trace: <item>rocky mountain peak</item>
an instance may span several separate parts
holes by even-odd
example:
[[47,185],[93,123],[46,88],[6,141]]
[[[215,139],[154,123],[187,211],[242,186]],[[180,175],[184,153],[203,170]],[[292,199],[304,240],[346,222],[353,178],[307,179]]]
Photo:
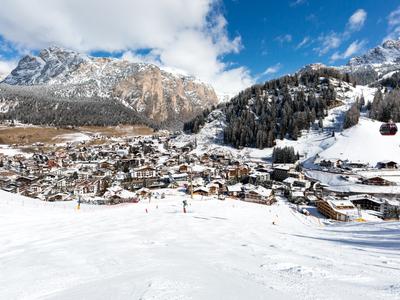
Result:
[[313,71],[318,70],[323,68],[327,68],[328,67],[324,64],[320,63],[314,63],[306,65],[297,72],[300,74],[301,74],[308,71]]
[[382,45],[371,49],[364,54],[363,55],[352,58],[348,63],[349,66],[355,66],[371,64],[387,64],[400,63],[400,40],[386,40]]
[[400,39],[396,40],[392,40],[388,39],[390,40],[386,40],[382,45],[383,48],[390,49],[395,49],[400,50]]
[[125,106],[143,115],[156,122],[184,121],[206,108],[216,104],[218,100],[216,93],[210,85],[201,82],[194,77],[178,74],[169,73],[152,64],[140,63],[135,63],[114,58],[100,57],[93,57],[70,50],[57,47],[50,47],[40,51],[37,56],[28,55],[22,58],[15,69],[4,79],[3,83],[15,86],[35,86],[39,85],[56,97],[67,99],[79,99],[98,98],[121,102]]

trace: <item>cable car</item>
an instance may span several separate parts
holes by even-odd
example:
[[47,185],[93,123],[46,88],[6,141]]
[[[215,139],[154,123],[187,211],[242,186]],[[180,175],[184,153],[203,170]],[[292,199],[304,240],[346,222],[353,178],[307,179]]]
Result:
[[381,135],[390,136],[392,136],[396,134],[398,130],[396,124],[391,121],[387,122],[389,123],[385,123],[381,125],[380,130]]

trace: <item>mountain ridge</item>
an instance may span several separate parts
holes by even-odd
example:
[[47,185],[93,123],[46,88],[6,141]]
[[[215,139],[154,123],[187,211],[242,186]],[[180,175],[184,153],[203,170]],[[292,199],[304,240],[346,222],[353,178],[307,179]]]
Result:
[[163,70],[156,65],[144,63],[134,63],[124,60],[113,58],[93,57],[70,50],[54,46],[41,50],[37,56],[29,55],[22,57],[17,66],[1,83],[16,86],[39,86],[49,91],[47,92],[55,97],[70,99],[91,98],[100,98],[118,101],[128,108],[143,115],[157,123],[182,123],[200,111],[217,103],[217,95],[211,86],[201,82],[192,76],[170,73]]

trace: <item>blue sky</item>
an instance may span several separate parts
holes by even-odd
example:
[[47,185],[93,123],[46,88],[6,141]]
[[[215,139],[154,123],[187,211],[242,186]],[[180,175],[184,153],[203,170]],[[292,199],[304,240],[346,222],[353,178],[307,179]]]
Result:
[[377,45],[387,38],[400,38],[400,1],[391,0],[379,1],[374,0],[338,1],[297,0],[277,1],[211,0],[115,0],[111,3],[107,0],[36,0],[34,6],[30,0],[3,0],[0,12],[0,73],[9,71],[23,54],[37,54],[40,49],[53,45],[64,47],[97,56],[112,56],[130,60],[154,63],[167,68],[193,75],[213,85],[221,93],[235,93],[255,82],[259,82],[294,72],[306,64],[320,62],[331,65],[345,64],[349,58]]
[[[244,47],[239,55],[229,55],[226,59],[248,67],[255,74],[262,74],[269,66],[278,66],[276,73],[265,74],[261,79],[265,79],[279,75],[296,71],[305,64],[320,62],[331,65],[339,65],[348,62],[348,57],[342,57],[332,60],[332,55],[336,52],[343,53],[353,42],[358,41],[362,47],[353,54],[355,55],[379,44],[390,34],[388,26],[388,15],[399,7],[400,2],[392,0],[379,1],[373,0],[353,1],[296,1],[287,2],[279,1],[252,1],[250,6],[248,1],[233,0],[225,2],[225,12],[229,25],[230,33],[240,33]],[[340,37],[342,43],[338,47],[330,50],[325,53],[320,53],[317,48],[321,47],[322,39],[328,35],[336,33],[340,36],[344,32],[351,16],[359,9],[365,10],[366,16],[363,26],[347,35]]]

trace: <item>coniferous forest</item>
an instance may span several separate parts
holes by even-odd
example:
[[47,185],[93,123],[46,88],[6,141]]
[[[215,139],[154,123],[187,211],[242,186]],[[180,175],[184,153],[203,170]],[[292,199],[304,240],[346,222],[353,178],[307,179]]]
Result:
[[374,96],[373,102],[370,106],[369,114],[371,118],[384,122],[391,120],[394,122],[400,122],[400,88],[396,88],[384,94],[383,94],[379,89]]
[[[290,138],[296,140],[300,137],[301,130],[307,130],[317,119],[319,126],[322,126],[322,120],[327,114],[328,109],[341,103],[337,100],[335,89],[332,83],[333,78],[340,85],[344,82],[355,84],[349,74],[343,74],[331,68],[308,69],[296,75],[289,75],[261,84],[255,85],[241,92],[229,102],[219,107],[225,114],[227,126],[224,130],[224,142],[238,148],[243,147],[253,147],[262,148],[275,146],[275,139]],[[184,125],[184,131],[195,133],[199,131],[204,124],[209,111],[205,112]]]

